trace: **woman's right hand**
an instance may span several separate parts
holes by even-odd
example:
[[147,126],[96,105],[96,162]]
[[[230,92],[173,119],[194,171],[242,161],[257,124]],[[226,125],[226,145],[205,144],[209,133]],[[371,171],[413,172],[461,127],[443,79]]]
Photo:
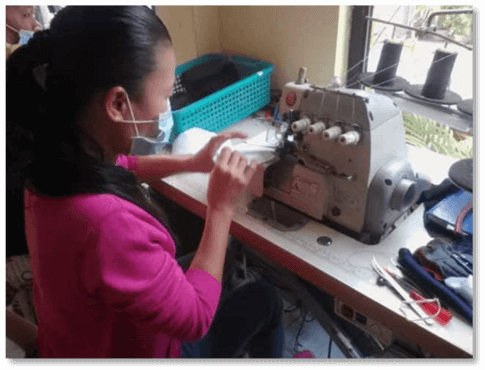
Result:
[[253,160],[249,165],[246,158],[236,151],[232,151],[227,147],[222,149],[218,157],[215,165],[211,172],[208,187],[208,192],[207,197],[209,209],[213,210],[220,211],[232,217],[234,211],[244,192],[247,188],[257,168],[257,163]]

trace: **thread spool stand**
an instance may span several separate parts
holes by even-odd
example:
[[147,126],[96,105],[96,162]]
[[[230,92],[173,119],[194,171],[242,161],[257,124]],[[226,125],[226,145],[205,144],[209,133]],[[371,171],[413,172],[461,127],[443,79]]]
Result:
[[473,157],[468,159],[463,159],[455,163],[450,167],[449,172],[449,177],[453,184],[470,193],[473,193]]
[[473,116],[473,99],[465,99],[467,100],[463,100],[457,103],[457,109],[461,112],[471,116]]

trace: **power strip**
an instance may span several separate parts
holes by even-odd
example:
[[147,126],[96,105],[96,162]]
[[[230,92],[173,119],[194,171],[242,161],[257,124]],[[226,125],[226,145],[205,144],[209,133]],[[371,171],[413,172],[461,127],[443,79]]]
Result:
[[335,298],[335,313],[339,316],[367,333],[376,339],[383,347],[387,347],[391,344],[393,340],[393,336],[391,330],[372,319],[362,314],[357,311],[352,307],[345,303]]

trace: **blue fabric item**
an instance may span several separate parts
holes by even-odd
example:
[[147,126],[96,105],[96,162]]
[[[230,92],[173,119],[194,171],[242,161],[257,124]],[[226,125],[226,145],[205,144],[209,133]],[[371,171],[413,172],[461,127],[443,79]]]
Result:
[[442,200],[447,197],[459,191],[461,189],[454,185],[449,178],[445,178],[439,185],[432,185],[431,188],[425,191],[421,194],[420,198],[417,203],[418,204],[424,203],[425,207],[426,212],[427,211],[437,204]]
[[460,191],[460,189],[453,184],[449,178],[445,178],[440,185],[434,185],[428,190],[423,192],[418,200],[417,204],[423,203],[425,208],[424,219],[424,225],[429,234],[434,237],[445,236],[449,235],[448,231],[444,233],[444,229],[432,222],[429,222],[427,215],[430,210],[444,199]]
[[414,258],[409,250],[405,248],[401,248],[399,251],[398,261],[401,265],[410,275],[413,280],[420,286],[424,286],[431,291],[451,308],[461,315],[462,315],[464,319],[473,324],[473,312],[472,307],[465,302],[454,292],[428,274],[424,269]]
[[419,248],[413,255],[418,262],[422,263],[420,258],[416,255],[419,254],[424,259],[439,265],[440,274],[443,278],[452,277],[468,277],[469,275],[473,275],[473,259],[471,245],[469,249],[465,243],[445,238],[435,238],[427,244],[426,248]]

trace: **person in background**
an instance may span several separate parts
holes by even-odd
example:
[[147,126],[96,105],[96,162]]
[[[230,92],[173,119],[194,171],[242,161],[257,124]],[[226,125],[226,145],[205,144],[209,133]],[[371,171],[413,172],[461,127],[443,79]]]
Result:
[[[8,308],[14,310],[17,315],[33,324],[36,323],[32,302],[32,287],[28,252],[23,227],[23,195],[21,185],[7,171],[6,192],[6,227],[9,231],[6,238],[6,302]],[[6,6],[6,58],[22,45],[26,44],[32,36],[33,32],[41,29],[41,25],[35,18],[35,6]],[[7,168],[11,164],[12,159],[17,158],[17,151],[15,147],[10,147],[7,151]],[[7,309],[8,314],[13,313]]]
[[[214,163],[211,158],[226,139],[246,137],[242,133],[219,134],[196,154],[185,156],[158,155],[141,157],[131,155],[135,142],[142,137],[147,143],[159,138],[159,117],[167,108],[167,100],[172,93],[176,62],[169,31],[152,10],[144,6],[68,6],[59,11],[51,22],[50,29],[36,33],[26,46],[18,49],[7,59],[6,86],[7,153],[17,153],[9,162],[8,174],[24,189],[25,233],[30,256],[38,321],[38,346],[41,358],[238,357],[246,349],[252,357],[280,357],[282,350],[281,303],[272,286],[262,282],[249,283],[221,297],[223,271],[230,225],[236,208],[256,169],[256,164],[225,148]],[[175,244],[163,210],[149,198],[141,182],[170,175],[182,171],[208,172],[207,208],[204,227],[199,246],[186,269],[182,269],[175,257]]]
[[6,6],[6,57],[8,58],[11,53],[20,46],[27,43],[30,38],[32,37],[33,33],[42,29],[41,25],[35,18],[35,10],[34,6]]

